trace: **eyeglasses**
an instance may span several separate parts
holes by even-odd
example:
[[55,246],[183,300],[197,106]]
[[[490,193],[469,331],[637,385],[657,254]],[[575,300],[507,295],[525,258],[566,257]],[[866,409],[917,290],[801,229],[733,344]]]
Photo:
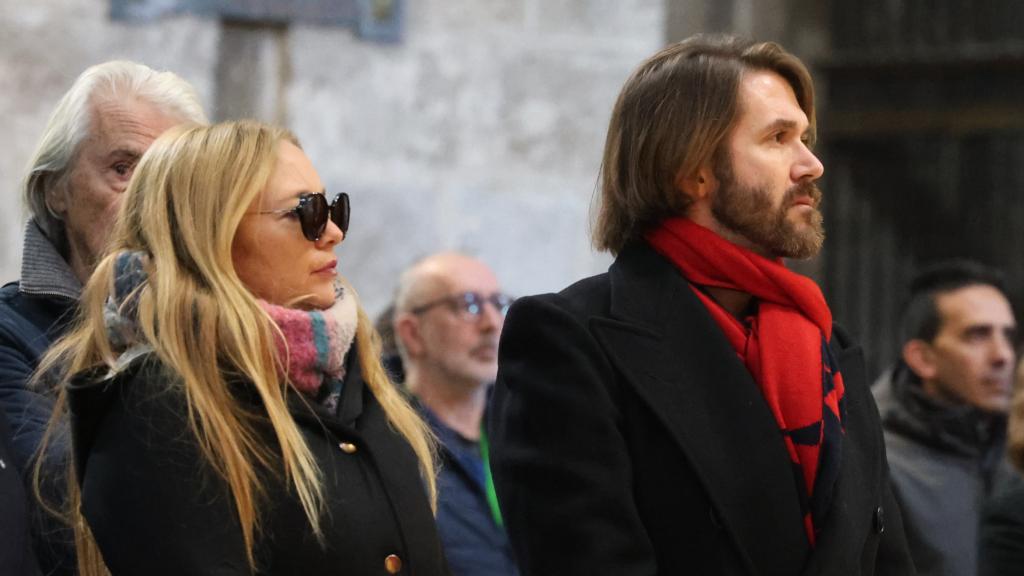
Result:
[[494,293],[487,296],[474,292],[465,292],[436,299],[412,309],[410,313],[418,315],[440,305],[446,305],[462,319],[468,321],[475,321],[480,318],[483,313],[485,303],[489,303],[497,310],[500,315],[504,317],[515,298],[502,293]]
[[293,208],[255,212],[257,214],[294,214],[299,220],[304,237],[311,242],[317,242],[326,230],[328,219],[334,222],[343,233],[347,235],[350,217],[350,201],[347,193],[341,191],[329,205],[324,193],[313,193],[300,196],[298,204]]

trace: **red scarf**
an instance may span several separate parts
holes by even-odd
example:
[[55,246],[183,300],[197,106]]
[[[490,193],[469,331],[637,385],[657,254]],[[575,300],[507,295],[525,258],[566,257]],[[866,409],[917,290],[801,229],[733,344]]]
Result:
[[[843,381],[828,345],[832,328],[831,313],[818,286],[811,279],[787,270],[780,260],[770,260],[729,242],[710,230],[684,218],[668,219],[647,235],[648,242],[677,266],[724,333],[730,343],[757,383],[783,434],[790,458],[803,474],[798,484],[805,527],[811,546],[815,541],[815,524],[820,525],[829,506],[832,489],[838,473],[842,437]],[[725,288],[750,294],[757,300],[757,311],[744,324],[709,297],[698,286]]]

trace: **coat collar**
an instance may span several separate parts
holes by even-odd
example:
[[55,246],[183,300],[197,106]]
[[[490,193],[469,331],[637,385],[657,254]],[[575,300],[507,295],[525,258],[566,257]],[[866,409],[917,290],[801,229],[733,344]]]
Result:
[[474,443],[446,425],[433,411],[413,396],[412,403],[438,440],[438,447],[443,459],[443,465],[452,467],[460,471],[480,493],[484,493],[486,489],[486,482],[483,470],[483,461],[478,448],[472,448]]
[[1006,415],[985,412],[968,405],[955,405],[927,395],[924,391],[920,380],[903,361],[898,361],[895,366],[883,373],[873,387],[882,419],[888,431],[910,438],[922,444],[946,453],[984,461],[993,467],[1003,449],[1007,422]]
[[23,293],[33,295],[59,296],[76,302],[80,297],[83,287],[68,263],[56,247],[44,234],[34,219],[30,219],[25,226],[23,245],[20,286],[19,290]]
[[[803,528],[795,477],[782,437],[758,387],[684,277],[665,259],[645,244],[626,248],[610,269],[611,304],[609,317],[593,319],[593,330],[615,363],[684,453],[702,481],[722,523],[734,534],[752,573],[799,573],[810,550]],[[763,533],[764,523],[748,521],[752,518],[775,518],[770,539]]]
[[341,427],[348,429],[354,427],[356,419],[362,414],[364,407],[364,391],[366,386],[362,373],[357,347],[353,344],[347,355],[346,361],[344,385],[338,403],[337,414],[330,413],[327,409],[316,403],[300,397],[299,393],[293,390],[289,390],[289,410],[297,421],[316,427],[324,424],[330,428]]

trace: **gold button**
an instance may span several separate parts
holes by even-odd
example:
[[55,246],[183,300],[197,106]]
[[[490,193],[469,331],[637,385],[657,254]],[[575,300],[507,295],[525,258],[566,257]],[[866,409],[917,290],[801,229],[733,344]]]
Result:
[[357,448],[355,444],[347,442],[339,442],[339,448],[344,452],[348,454],[352,454],[357,452]]
[[398,574],[402,567],[402,561],[400,557],[394,554],[391,554],[386,557],[384,562],[386,571],[390,574]]

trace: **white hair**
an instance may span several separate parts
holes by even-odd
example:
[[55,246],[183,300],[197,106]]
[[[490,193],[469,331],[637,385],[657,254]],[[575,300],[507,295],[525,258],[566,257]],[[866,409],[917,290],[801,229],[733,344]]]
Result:
[[117,60],[95,65],[84,71],[64,95],[51,115],[27,169],[22,185],[25,202],[32,216],[49,239],[61,249],[64,242],[64,223],[47,207],[46,192],[57,186],[65,186],[79,148],[91,128],[93,107],[97,97],[120,99],[137,98],[153,105],[165,115],[185,121],[206,124],[207,119],[195,89],[186,81],[172,72],[155,70],[136,62]]

